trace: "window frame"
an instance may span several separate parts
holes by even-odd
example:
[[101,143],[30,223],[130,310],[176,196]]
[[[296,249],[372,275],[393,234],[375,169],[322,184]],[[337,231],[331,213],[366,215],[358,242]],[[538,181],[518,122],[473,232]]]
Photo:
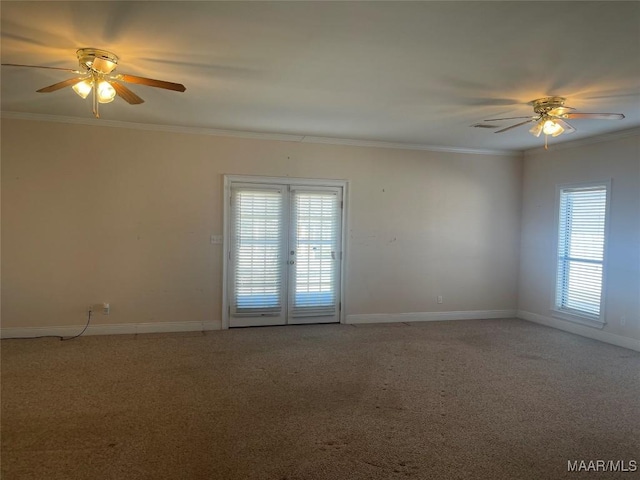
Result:
[[[612,179],[606,180],[560,184],[556,185],[555,208],[554,251],[554,280],[551,302],[551,313],[553,317],[596,328],[603,328],[606,324],[606,304],[608,251],[611,202]],[[602,274],[600,300],[600,312],[597,318],[586,314],[582,315],[579,311],[559,308],[557,285],[562,274],[559,264],[559,242],[561,211],[561,195],[563,191],[585,189],[604,186],[605,190],[605,213],[602,266]]]

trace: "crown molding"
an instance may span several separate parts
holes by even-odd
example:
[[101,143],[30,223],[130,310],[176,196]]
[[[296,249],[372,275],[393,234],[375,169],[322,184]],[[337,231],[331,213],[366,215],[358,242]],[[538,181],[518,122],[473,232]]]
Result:
[[555,144],[546,151],[543,146],[523,151],[525,157],[553,151],[589,145],[616,140],[633,136],[640,135],[640,127],[634,127],[634,128],[622,130],[584,138],[564,142]]
[[74,117],[20,112],[10,112],[2,111],[2,118],[60,123],[80,125],[109,127],[161,132],[217,136],[237,137],[242,138],[273,140],[296,142],[301,142],[304,137],[300,135],[249,132],[229,130],[205,128],[139,123],[103,119]]
[[266,133],[198,127],[192,127],[139,123],[100,119],[63,116],[18,112],[2,111],[2,118],[84,125],[123,128],[170,133],[190,134],[280,141],[347,146],[380,148],[465,154],[480,155],[509,156],[522,156],[522,150],[503,150],[475,149],[441,146],[363,140],[288,134]]
[[523,152],[514,150],[473,149],[456,147],[415,144],[387,142],[381,141],[371,141],[325,137],[304,136],[301,142],[312,143],[352,146],[395,149],[414,150],[465,154],[480,155],[515,156],[521,156]]

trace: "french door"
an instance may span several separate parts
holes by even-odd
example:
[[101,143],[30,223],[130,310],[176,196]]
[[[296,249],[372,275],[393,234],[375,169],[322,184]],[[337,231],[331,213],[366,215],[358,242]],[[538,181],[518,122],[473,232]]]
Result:
[[227,281],[229,327],[318,323],[336,323],[340,321],[340,290],[342,247],[342,221],[343,187],[334,186],[274,183],[230,182]]

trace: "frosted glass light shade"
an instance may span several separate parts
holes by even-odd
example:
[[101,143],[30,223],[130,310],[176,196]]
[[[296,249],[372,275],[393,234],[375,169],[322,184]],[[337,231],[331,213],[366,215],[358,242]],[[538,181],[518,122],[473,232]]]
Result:
[[547,135],[551,135],[555,137],[561,134],[564,130],[564,129],[561,125],[557,123],[552,120],[548,120],[544,122],[543,128],[543,132]]
[[543,129],[543,122],[541,121],[537,123],[528,131],[532,134],[537,137],[539,137]]
[[116,95],[116,91],[110,83],[104,80],[103,80],[98,83],[97,90],[98,101],[101,103],[109,103],[113,101]]
[[92,83],[88,80],[84,80],[80,82],[79,82],[72,86],[72,88],[80,97],[84,99],[88,96],[91,91],[92,87]]

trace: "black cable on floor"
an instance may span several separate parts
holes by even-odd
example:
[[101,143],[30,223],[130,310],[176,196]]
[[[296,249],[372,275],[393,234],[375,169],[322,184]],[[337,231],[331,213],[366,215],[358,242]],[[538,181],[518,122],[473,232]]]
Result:
[[74,336],[68,337],[57,335],[47,335],[32,337],[13,337],[2,339],[5,340],[29,339],[53,338],[58,338],[62,341],[72,340],[81,336],[85,332],[89,325],[91,320],[92,312],[93,311],[89,310],[88,315],[87,321],[82,331],[78,334]]

